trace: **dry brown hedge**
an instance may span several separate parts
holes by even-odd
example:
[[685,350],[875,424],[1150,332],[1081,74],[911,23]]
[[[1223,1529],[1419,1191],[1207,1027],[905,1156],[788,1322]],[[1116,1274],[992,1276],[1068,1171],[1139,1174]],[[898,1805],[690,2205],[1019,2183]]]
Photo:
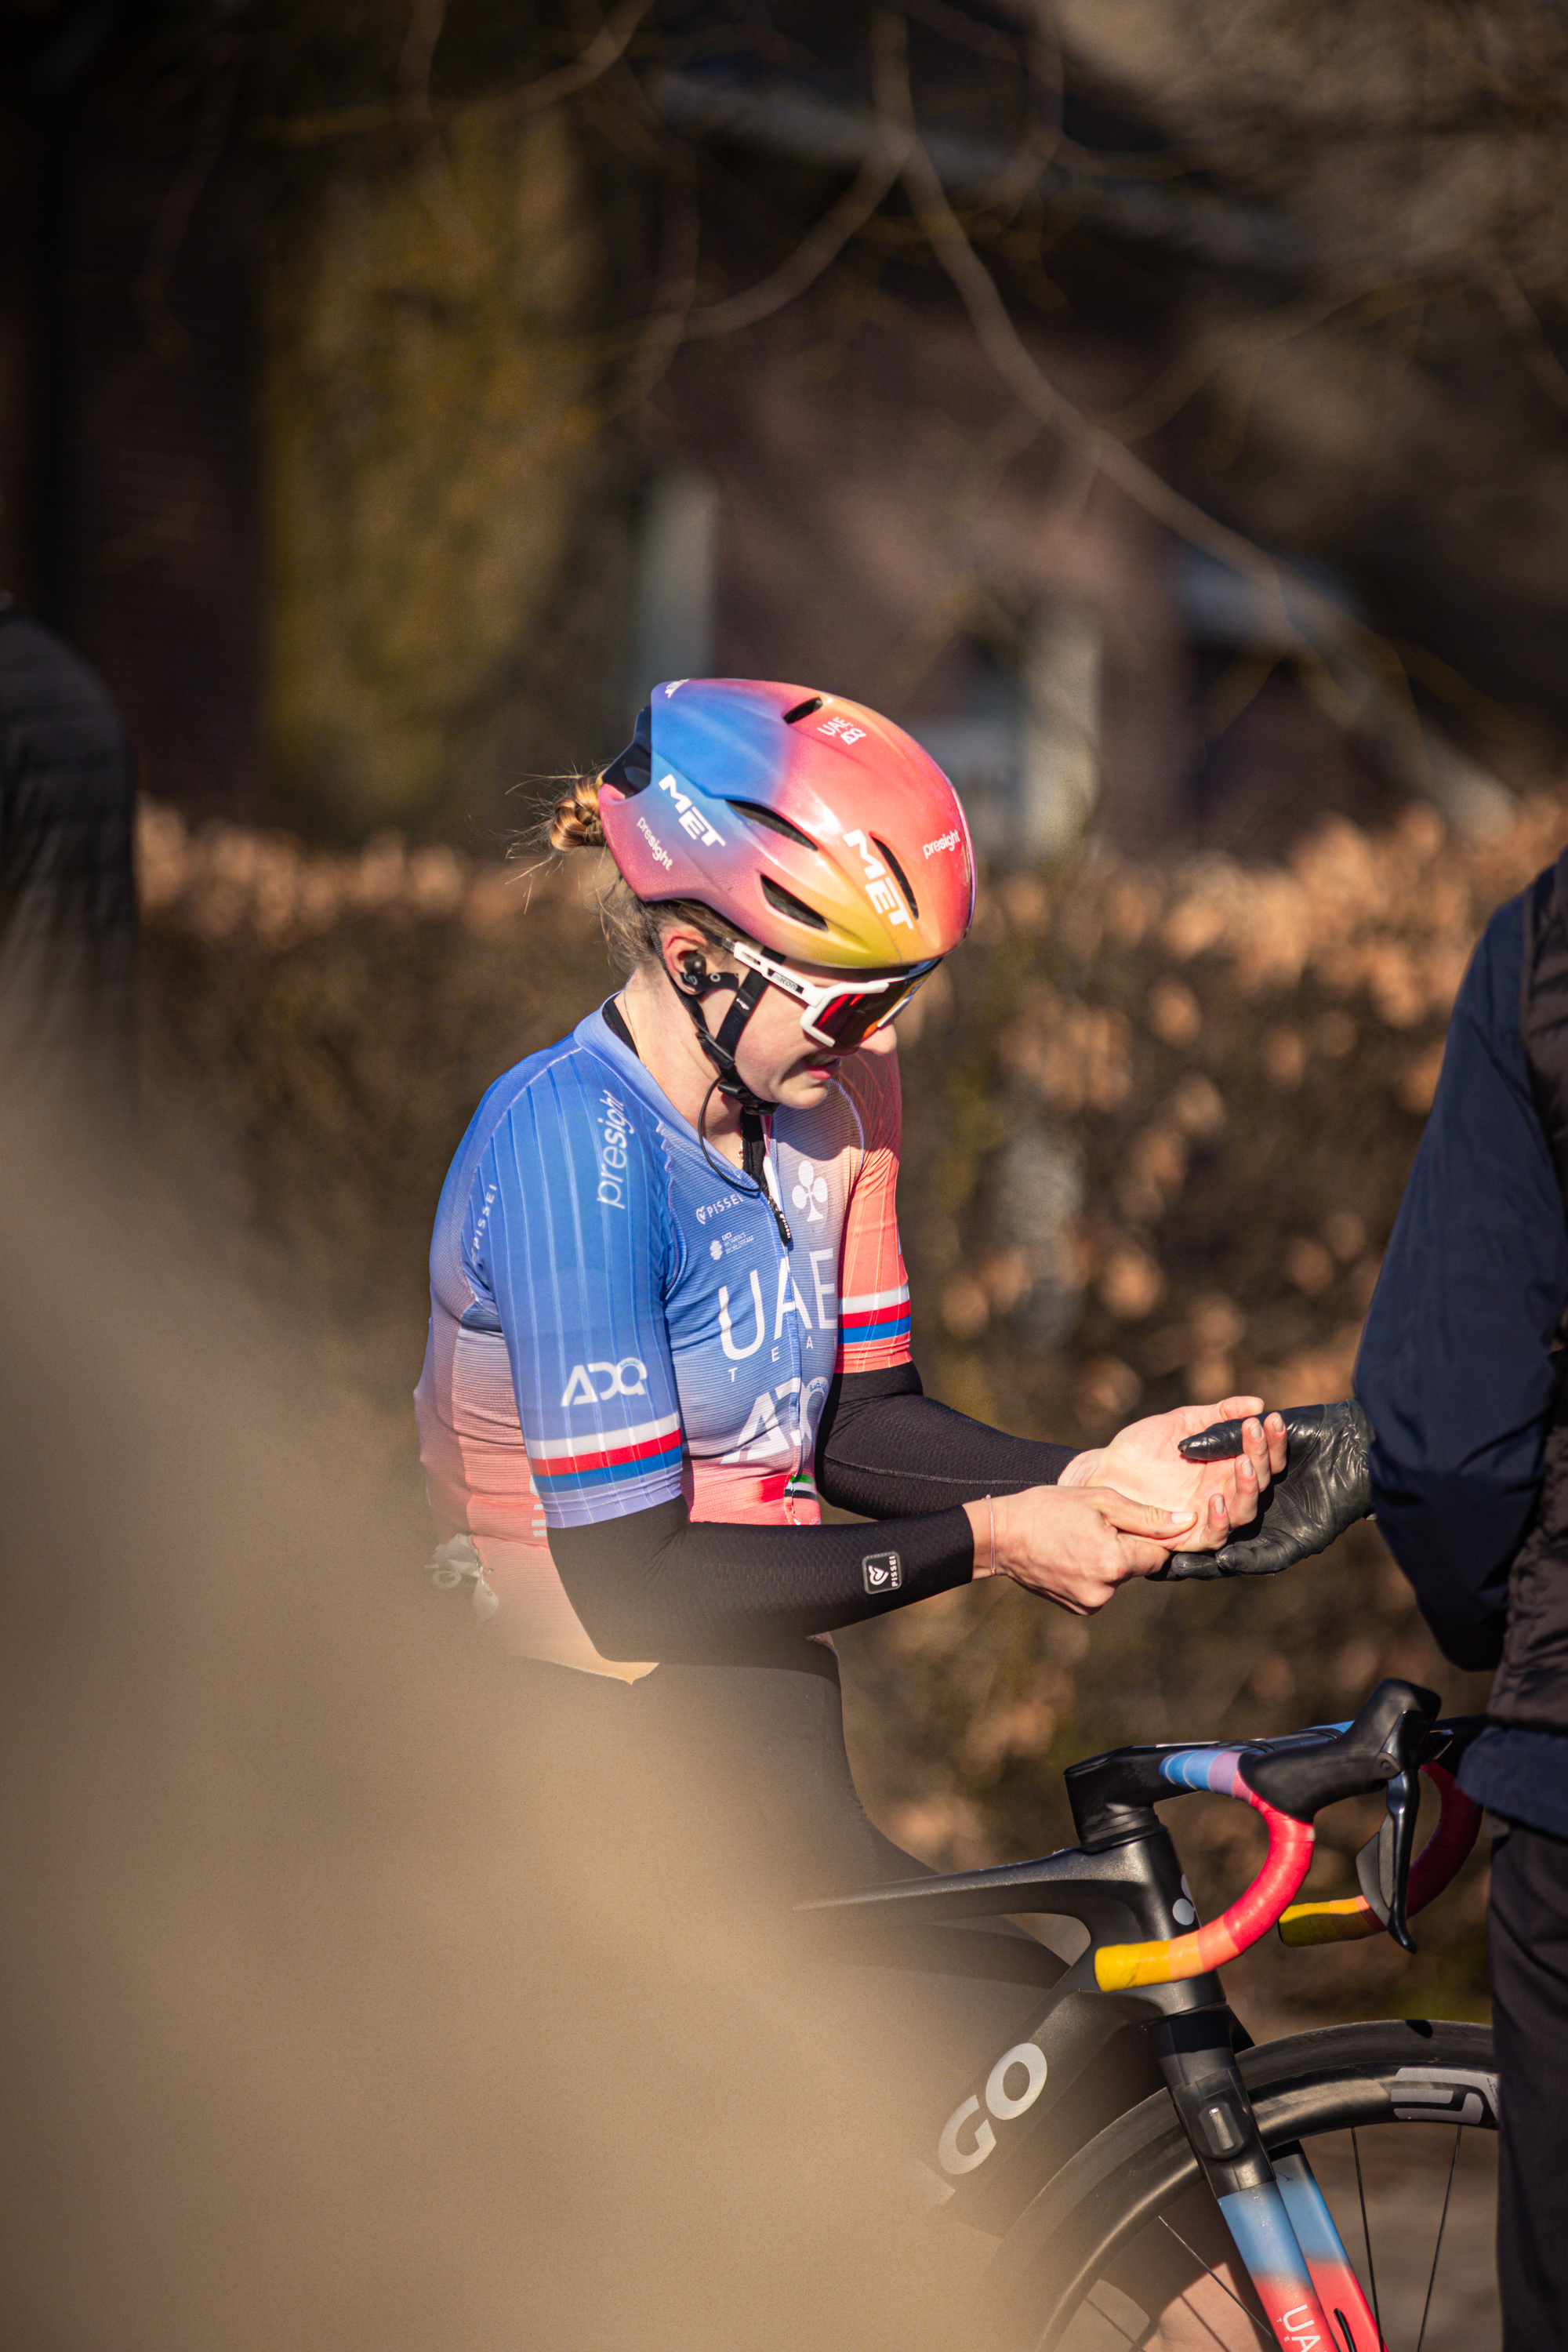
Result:
[[[1015,1430],[1091,1443],[1131,1413],[1246,1387],[1289,1403],[1345,1393],[1361,1322],[1436,1080],[1452,995],[1487,917],[1561,848],[1568,806],[1542,793],[1486,841],[1456,840],[1420,805],[1377,836],[1334,819],[1279,869],[1205,857],[1141,866],[1092,848],[1062,875],[992,877],[972,936],[902,1024],[907,1130],[900,1211],[927,1386]],[[592,867],[526,870],[380,838],[349,856],[229,826],[192,836],[172,811],[150,806],[142,818],[144,1090],[149,1132],[184,1191],[212,1194],[253,1255],[256,1274],[367,1401],[367,1434],[406,1500],[412,1573],[424,1541],[406,1401],[424,1341],[426,1239],[448,1157],[489,1079],[564,1030],[612,984],[594,916]],[[1380,1672],[1410,1672],[1475,1705],[1485,1687],[1442,1666],[1374,1530],[1364,1528],[1323,1560],[1262,1585],[1143,1589],[1087,1629],[1013,1592],[967,1591],[846,1636],[858,1771],[870,1805],[905,1843],[942,1862],[1019,1853],[1066,1835],[1058,1766],[1119,1738],[1248,1733],[1344,1713]],[[1335,1955],[1262,1956],[1242,1965],[1269,1996],[1402,2004],[1479,1993],[1480,1884],[1473,1870],[1413,1969],[1382,1945]],[[1233,1884],[1249,1832],[1219,1801],[1201,1799],[1185,1814],[1201,1900]],[[1359,1825],[1330,1823],[1318,1874],[1342,1882]]]

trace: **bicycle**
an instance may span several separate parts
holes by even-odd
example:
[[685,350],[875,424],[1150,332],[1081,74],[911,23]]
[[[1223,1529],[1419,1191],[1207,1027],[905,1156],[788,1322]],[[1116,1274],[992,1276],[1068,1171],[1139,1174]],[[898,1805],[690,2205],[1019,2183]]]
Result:
[[[930,2165],[952,2217],[1002,2240],[984,2287],[999,2343],[1076,2351],[1144,2342],[1175,2273],[1213,2279],[1247,2315],[1262,2342],[1292,2352],[1382,2352],[1387,2344],[1367,2201],[1364,2133],[1435,2121],[1454,2126],[1454,2139],[1415,2345],[1426,2336],[1462,2137],[1497,2131],[1497,2091],[1489,2028],[1456,2021],[1393,2021],[1314,2030],[1254,2047],[1230,2010],[1216,1971],[1275,1927],[1293,1945],[1386,1932],[1414,1951],[1407,1918],[1446,1887],[1475,1843],[1480,1818],[1452,1774],[1484,1717],[1438,1721],[1438,1697],[1409,1682],[1380,1683],[1353,1721],[1250,1742],[1128,1747],[1070,1767],[1065,1776],[1080,1845],[1031,1862],[886,1885],[800,1906],[848,1948],[872,1947],[892,1927],[903,1950],[951,1922],[1009,1914],[1057,1914],[1083,1923],[1090,1941],[1049,1992],[1029,2033],[998,2054],[946,2120]],[[1153,1805],[1198,1788],[1247,1801],[1268,1827],[1268,1855],[1251,1885],[1217,1920],[1199,1925],[1173,1841]],[[1300,1903],[1320,1810],[1343,1798],[1384,1790],[1385,1820],[1359,1859],[1355,1896]],[[1167,2087],[1083,2134],[1082,2095],[1104,2076],[1119,2037],[1134,2031],[1152,2041]],[[1349,2130],[1366,2278],[1363,2284],[1305,2144]],[[1249,2298],[1235,2294],[1176,2215],[1202,2181],[1218,2203]],[[1437,1827],[1418,1856],[1413,1853],[1421,1773],[1441,1798]],[[1414,2179],[1408,2151],[1396,2146],[1395,2180]]]

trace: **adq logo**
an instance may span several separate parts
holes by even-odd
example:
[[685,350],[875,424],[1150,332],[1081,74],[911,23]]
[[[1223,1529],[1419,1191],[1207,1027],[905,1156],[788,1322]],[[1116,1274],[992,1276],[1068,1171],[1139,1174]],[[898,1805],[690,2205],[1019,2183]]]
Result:
[[605,1360],[574,1366],[561,1401],[563,1407],[605,1402],[616,1396],[629,1397],[646,1395],[647,1367],[641,1360],[629,1357],[614,1363]]

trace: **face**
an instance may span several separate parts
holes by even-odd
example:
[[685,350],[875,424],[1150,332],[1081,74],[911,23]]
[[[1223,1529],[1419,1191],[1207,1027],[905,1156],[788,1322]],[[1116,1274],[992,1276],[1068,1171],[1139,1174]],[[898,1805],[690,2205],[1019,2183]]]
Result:
[[[736,1056],[739,1076],[758,1097],[791,1108],[811,1108],[825,1097],[844,1052],[809,1039],[802,1030],[803,1003],[776,985],[768,985],[742,1032]],[[664,942],[666,967],[676,982],[684,955],[700,953],[710,972],[742,969],[695,932],[682,929],[668,933]],[[704,998],[705,1016],[711,1030],[718,1031],[730,1006],[732,991],[725,986]],[[871,1033],[856,1050],[880,1055],[897,1050],[892,1024]],[[799,963],[791,967],[806,978],[841,984],[846,977],[841,971]]]

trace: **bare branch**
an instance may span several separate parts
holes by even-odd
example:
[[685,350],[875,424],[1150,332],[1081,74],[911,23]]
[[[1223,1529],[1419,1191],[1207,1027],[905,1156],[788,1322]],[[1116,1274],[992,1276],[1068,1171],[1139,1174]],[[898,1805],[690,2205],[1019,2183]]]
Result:
[[1519,338],[1526,362],[1536,381],[1558,406],[1568,410],[1568,373],[1552,349],[1536,311],[1494,244],[1487,244],[1477,256],[1478,273],[1503,319]]
[[472,116],[491,120],[526,117],[595,83],[619,62],[653,6],[653,0],[620,0],[620,5],[609,10],[596,34],[574,61],[514,91],[479,101],[465,110]]
[[1325,291],[1320,299],[1300,299],[1226,331],[1198,337],[1152,384],[1124,408],[1103,415],[1095,421],[1122,442],[1136,443],[1171,421],[1215,373],[1238,359],[1253,365],[1284,345],[1312,332],[1345,313],[1363,312],[1363,324],[1410,304],[1421,307],[1450,289],[1421,278],[1409,287],[1382,286]]
[[690,183],[682,180],[667,187],[664,228],[658,274],[661,297],[646,320],[616,405],[630,409],[647,401],[668,370],[683,338],[696,292],[700,247],[700,215]]
[[436,18],[435,37],[430,39],[425,63],[423,118],[430,123],[522,119],[571,96],[597,81],[621,59],[652,7],[654,0],[621,0],[605,16],[597,32],[574,60],[515,89],[475,100],[432,102],[428,89],[428,68],[445,9],[430,0],[419,0],[400,67],[398,99],[273,120],[258,126],[259,134],[280,143],[305,146],[393,128],[407,119],[407,72],[417,69],[416,29],[426,16]]
[[197,204],[222,157],[233,124],[239,87],[239,72],[234,69],[218,77],[208,89],[192,144],[172,183],[159,212],[146,257],[137,281],[137,292],[151,341],[183,343],[184,337],[167,310],[166,289]]
[[1334,604],[1306,578],[1198,507],[1065,397],[1045,373],[1023,341],[997,287],[949,204],[943,185],[915,131],[902,18],[882,9],[875,21],[873,66],[879,110],[910,140],[903,177],[915,214],[933,253],[955,286],[986,358],[1025,407],[1155,520],[1254,583],[1262,593],[1285,642],[1300,639],[1306,627],[1320,645],[1349,657],[1352,675],[1332,680],[1361,730],[1391,738],[1390,748],[1414,779],[1426,781],[1429,764],[1404,667],[1391,646]]
[[433,122],[430,82],[434,58],[445,25],[447,0],[415,0],[408,29],[400,57],[397,78],[399,110],[405,120],[428,126]]
[[803,294],[829,268],[853,236],[865,226],[900,176],[907,158],[908,142],[895,135],[882,141],[866,160],[850,186],[821,217],[779,268],[744,292],[693,311],[683,322],[684,339],[708,338],[737,331],[758,323]]

